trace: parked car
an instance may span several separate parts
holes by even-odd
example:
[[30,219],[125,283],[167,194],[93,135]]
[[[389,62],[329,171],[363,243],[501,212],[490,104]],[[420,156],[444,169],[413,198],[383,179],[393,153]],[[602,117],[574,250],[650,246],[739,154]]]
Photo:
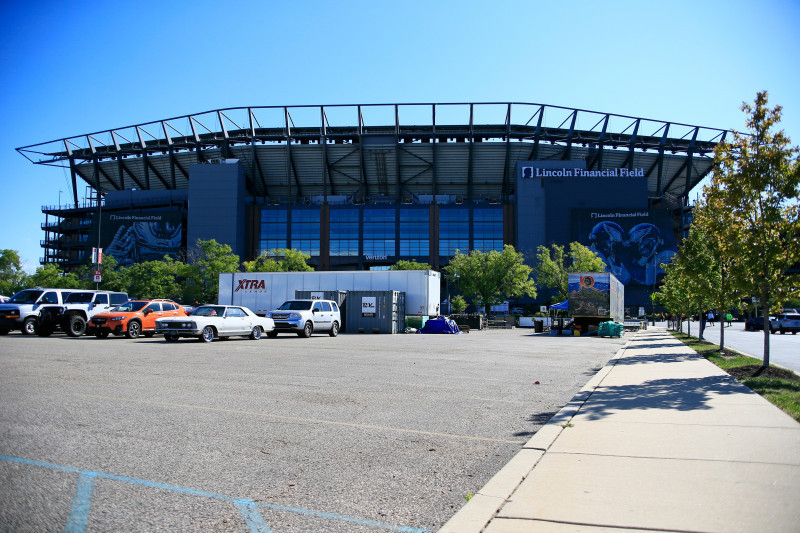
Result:
[[46,305],[62,305],[67,296],[74,291],[61,289],[40,288],[22,290],[11,297],[7,302],[0,304],[0,335],[6,335],[12,330],[20,330],[23,335],[31,335],[35,333],[35,324],[41,308]]
[[203,342],[211,342],[216,338],[225,339],[231,336],[247,336],[251,339],[256,340],[260,339],[263,333],[271,333],[275,327],[272,319],[258,316],[249,309],[245,307],[221,305],[205,305],[195,308],[190,316],[165,318],[156,321],[156,329],[157,333],[163,333],[167,342],[174,342],[183,337],[196,337]]
[[776,315],[777,324],[777,328],[781,335],[787,332],[791,332],[793,335],[800,331],[800,314],[794,313],[784,313],[786,312]]
[[[745,330],[753,332],[753,331],[764,330],[764,319],[763,315],[758,317],[754,317],[748,318],[745,322]],[[770,333],[775,333],[778,326],[777,321],[774,317],[770,317],[769,320]]]
[[106,338],[111,334],[118,336],[124,335],[132,340],[142,334],[146,337],[152,337],[156,332],[156,320],[169,317],[183,317],[187,315],[182,307],[171,300],[157,299],[155,300],[130,300],[107,312],[95,315],[89,323],[88,332],[99,338]]
[[59,328],[69,336],[78,338],[86,332],[88,322],[94,315],[106,312],[128,300],[127,293],[96,290],[79,290],[69,294],[64,300],[63,305],[59,306],[50,305],[42,307],[34,328],[37,335],[42,336],[48,336]]
[[336,302],[331,300],[311,299],[297,299],[286,301],[276,310],[266,313],[266,317],[271,318],[274,322],[274,330],[267,335],[274,338],[280,332],[295,333],[299,336],[307,338],[315,331],[327,331],[331,337],[337,336],[341,325],[341,317],[340,310]]

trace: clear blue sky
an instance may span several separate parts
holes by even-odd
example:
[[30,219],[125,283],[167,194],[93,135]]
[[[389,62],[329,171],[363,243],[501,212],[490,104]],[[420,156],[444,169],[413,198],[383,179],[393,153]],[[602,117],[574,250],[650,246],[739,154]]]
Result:
[[513,101],[550,104],[719,128],[744,128],[741,101],[752,101],[759,90],[769,90],[771,103],[784,106],[783,129],[800,145],[800,3],[795,0],[642,2],[430,1],[383,2],[377,1],[207,1],[69,2],[8,0],[0,8],[0,59],[2,126],[0,130],[0,176],[3,220],[0,247],[18,250],[30,272],[42,254],[41,206],[65,201],[70,193],[69,171],[33,164],[13,150],[20,146],[225,107],[314,104]]

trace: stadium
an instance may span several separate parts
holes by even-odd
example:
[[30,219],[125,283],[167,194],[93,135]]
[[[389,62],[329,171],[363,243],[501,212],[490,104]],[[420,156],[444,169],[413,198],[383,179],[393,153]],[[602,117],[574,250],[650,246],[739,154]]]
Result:
[[500,250],[511,243],[532,265],[537,246],[578,241],[596,250],[626,287],[626,306],[649,305],[649,295],[663,271],[658,266],[674,254],[690,219],[689,192],[712,170],[714,146],[726,139],[727,130],[534,103],[498,102],[282,106],[226,108],[75,136],[16,149],[34,164],[68,168],[72,187],[70,204],[41,207],[45,216],[42,263],[55,263],[68,272],[89,261],[92,247],[101,247],[124,265],[164,257],[185,258],[198,238],[228,243],[243,261],[253,259],[263,250],[294,247],[312,256],[309,263],[319,270],[358,270],[384,268],[402,259],[420,261],[440,270],[456,252]]

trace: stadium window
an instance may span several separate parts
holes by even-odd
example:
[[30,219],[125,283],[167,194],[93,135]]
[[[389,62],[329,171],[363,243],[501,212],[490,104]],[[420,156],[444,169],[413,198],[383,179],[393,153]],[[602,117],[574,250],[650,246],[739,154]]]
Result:
[[419,208],[413,209],[401,208],[399,214],[400,256],[429,256],[429,211],[427,208],[421,209]]
[[475,208],[473,211],[473,245],[472,249],[484,252],[503,250],[503,213],[502,208],[490,207],[484,208]]
[[291,247],[303,252],[313,257],[318,257],[320,254],[320,211],[317,209],[292,209],[291,230]]
[[273,209],[263,209],[261,212],[261,223],[259,243],[259,252],[267,251],[273,249],[287,247],[288,228],[287,224],[288,216],[288,212],[284,209],[279,210]]
[[464,253],[468,253],[469,249],[469,207],[463,207],[461,208],[452,208],[440,209],[439,214],[439,256],[454,256],[457,249]]
[[330,240],[330,256],[359,256],[359,209],[331,209],[330,214],[330,226],[329,230]]
[[363,246],[363,253],[366,255],[380,255],[395,256],[395,224],[396,222],[395,209],[377,208],[367,208],[363,210],[364,216],[363,229],[364,233]]

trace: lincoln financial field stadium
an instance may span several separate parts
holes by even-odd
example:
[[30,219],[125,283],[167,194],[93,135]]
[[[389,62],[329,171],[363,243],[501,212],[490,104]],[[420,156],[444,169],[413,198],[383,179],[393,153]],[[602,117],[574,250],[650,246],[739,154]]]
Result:
[[67,205],[44,206],[43,263],[55,263],[67,272],[89,261],[92,247],[101,247],[123,265],[170,256],[182,260],[198,238],[229,244],[242,260],[254,259],[264,249],[295,248],[311,256],[310,262],[317,270],[359,270],[385,268],[401,259],[425,262],[440,270],[456,252],[500,250],[511,243],[533,265],[537,246],[577,241],[595,249],[626,288],[626,306],[644,305],[663,271],[659,265],[670,260],[690,219],[687,194],[712,170],[714,147],[727,136],[724,130],[547,105],[523,103],[462,103],[454,104],[390,104],[230,108],[101,131],[18,148],[32,163],[69,168],[72,189]]

